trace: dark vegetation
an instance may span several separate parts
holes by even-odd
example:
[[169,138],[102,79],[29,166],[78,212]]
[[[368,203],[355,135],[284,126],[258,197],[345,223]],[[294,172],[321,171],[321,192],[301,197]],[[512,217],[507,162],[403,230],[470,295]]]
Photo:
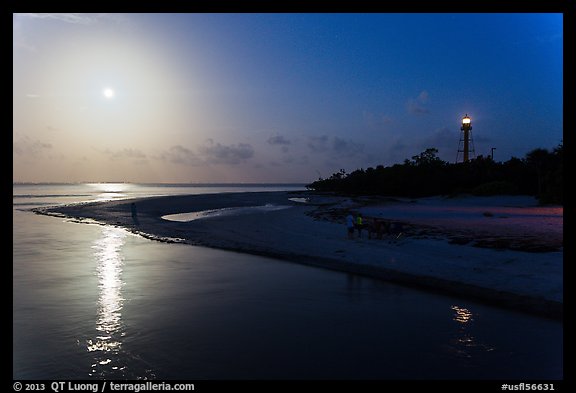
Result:
[[496,162],[490,157],[479,156],[465,163],[448,163],[437,157],[438,150],[430,147],[410,160],[406,159],[404,163],[386,167],[379,165],[375,168],[359,169],[348,174],[342,169],[328,178],[315,181],[307,186],[308,189],[352,195],[378,195],[412,197],[420,197],[438,195],[452,195],[462,193],[469,193],[475,195],[532,195],[537,197],[541,204],[563,204],[563,144],[561,143],[551,151],[540,148],[531,151],[522,159],[514,157],[505,162]]

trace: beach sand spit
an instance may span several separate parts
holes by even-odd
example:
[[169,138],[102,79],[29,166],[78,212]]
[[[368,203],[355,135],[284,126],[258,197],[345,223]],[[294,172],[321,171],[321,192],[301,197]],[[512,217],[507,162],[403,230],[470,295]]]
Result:
[[[119,226],[151,239],[170,242],[179,242],[265,256],[325,268],[363,275],[473,299],[554,318],[561,318],[563,314],[563,278],[562,207],[539,207],[531,197],[475,197],[410,199],[404,198],[350,197],[304,192],[263,192],[229,193],[157,197],[89,203],[33,209],[37,213],[63,217],[73,220]],[[366,231],[348,240],[344,219],[349,212],[355,215],[360,212],[367,222],[374,218],[403,224],[403,235],[398,239],[392,236],[369,239]],[[162,218],[168,215],[205,211],[192,221],[173,221]],[[218,214],[218,209],[225,209],[226,214]],[[135,202],[136,217],[132,214]]]

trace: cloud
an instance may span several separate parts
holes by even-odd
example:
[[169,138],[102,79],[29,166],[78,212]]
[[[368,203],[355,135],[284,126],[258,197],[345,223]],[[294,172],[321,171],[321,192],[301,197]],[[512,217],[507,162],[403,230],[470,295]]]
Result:
[[53,20],[64,22],[72,24],[89,25],[95,23],[109,14],[96,14],[74,13],[19,13],[15,15],[38,19],[42,19]]
[[114,26],[122,28],[131,28],[134,24],[133,20],[126,14],[114,13],[13,13],[13,31],[21,33],[22,28],[28,24],[28,21],[33,22],[33,20],[41,20],[64,24],[79,26],[89,26],[99,24],[105,24],[109,27]]
[[16,155],[23,155],[29,157],[36,157],[43,156],[44,153],[51,150],[53,148],[52,144],[44,142],[37,140],[33,140],[27,136],[24,136],[17,141],[13,142],[13,153]]
[[356,143],[351,140],[345,140],[334,136],[332,143],[332,147],[333,151],[340,156],[345,156],[352,157],[363,152],[364,146],[361,144]]
[[349,139],[347,140],[337,137],[330,137],[327,135],[308,137],[308,146],[311,151],[316,154],[321,154],[325,153],[336,158],[339,157],[352,157],[362,153],[364,149],[364,145],[355,142]]
[[410,99],[407,103],[407,109],[409,113],[418,115],[423,114],[427,114],[430,112],[426,105],[429,99],[429,95],[427,91],[423,90],[416,98]]
[[60,23],[75,26],[88,26],[103,23],[110,23],[124,28],[130,25],[130,19],[123,14],[95,13],[13,13],[13,47],[33,53],[37,52],[37,45],[29,41],[29,30],[28,25],[32,23],[36,20],[52,21],[56,23]]
[[197,157],[195,153],[189,149],[180,145],[174,145],[167,150],[161,153],[159,157],[162,160],[167,161],[171,163],[182,165],[187,165],[194,166],[202,164],[202,162],[199,157]]
[[284,137],[285,136],[280,135],[276,135],[278,136],[273,136],[268,139],[267,142],[268,144],[273,145],[290,145],[291,143],[292,142]]
[[428,100],[429,96],[428,92],[424,90],[424,91],[421,92],[417,98],[419,102],[426,103]]
[[286,153],[289,151],[289,147],[287,146],[291,145],[291,141],[283,136],[281,135],[277,135],[269,138],[268,137],[267,143],[271,145],[276,145],[281,147],[282,152]]
[[195,152],[188,148],[181,145],[175,145],[164,151],[155,158],[175,164],[193,166],[199,166],[207,164],[222,164],[235,165],[246,161],[254,156],[254,150],[252,146],[244,143],[227,145],[216,143],[210,138],[205,145],[199,147]]
[[209,138],[207,145],[201,147],[200,151],[202,155],[208,163],[234,165],[246,161],[254,156],[254,149],[250,144],[240,143],[237,145],[225,145],[218,143],[213,143],[215,142]]
[[127,148],[122,149],[114,151],[107,149],[102,152],[107,155],[112,159],[132,159],[143,160],[147,159],[146,154],[137,149]]

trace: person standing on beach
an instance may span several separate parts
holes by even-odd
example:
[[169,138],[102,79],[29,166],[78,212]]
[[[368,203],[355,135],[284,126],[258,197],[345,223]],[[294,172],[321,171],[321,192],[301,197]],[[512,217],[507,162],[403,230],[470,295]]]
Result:
[[137,214],[136,204],[133,201],[130,206],[131,208],[131,213],[134,224],[139,225],[139,222]]
[[363,219],[361,214],[359,212],[358,215],[356,219],[356,227],[358,231],[358,237],[361,238],[361,233],[363,226]]
[[349,239],[353,239],[354,227],[354,220],[353,216],[349,213],[346,218],[346,222],[348,237]]

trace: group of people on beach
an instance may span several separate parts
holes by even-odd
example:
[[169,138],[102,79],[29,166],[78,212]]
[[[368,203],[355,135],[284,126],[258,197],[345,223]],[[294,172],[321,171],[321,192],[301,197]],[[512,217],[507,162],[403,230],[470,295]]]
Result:
[[354,233],[356,230],[358,234],[358,238],[362,238],[362,231],[366,230],[368,234],[368,239],[376,238],[377,239],[383,239],[384,236],[392,236],[396,239],[400,237],[403,233],[402,223],[396,222],[391,222],[378,218],[363,218],[362,214],[358,213],[355,218],[350,212],[346,218],[346,224],[348,236],[349,239],[354,239]]

